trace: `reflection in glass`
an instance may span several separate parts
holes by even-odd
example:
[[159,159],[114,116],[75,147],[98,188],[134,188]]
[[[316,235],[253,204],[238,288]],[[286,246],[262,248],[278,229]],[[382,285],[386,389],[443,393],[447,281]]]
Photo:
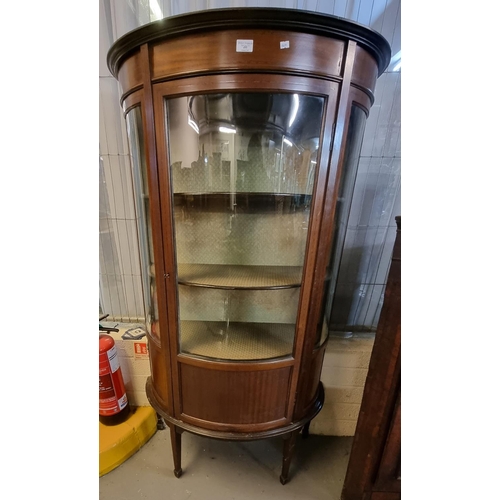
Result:
[[313,191],[317,168],[324,98],[294,94],[228,93],[182,97],[165,101],[173,199],[179,306],[181,352],[218,359],[250,360],[289,356],[292,352]]
[[150,213],[150,205],[147,176],[144,143],[141,108],[138,106],[131,109],[126,115],[126,119],[132,162],[133,182],[137,217],[142,278],[143,292],[146,315],[146,327],[149,333],[159,340],[158,305],[156,291],[156,283]]

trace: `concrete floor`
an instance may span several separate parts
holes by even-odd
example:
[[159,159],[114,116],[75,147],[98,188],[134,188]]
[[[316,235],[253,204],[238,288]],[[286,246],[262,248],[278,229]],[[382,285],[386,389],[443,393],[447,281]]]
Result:
[[257,499],[290,500],[339,500],[344,480],[353,438],[310,435],[307,439],[298,438],[294,457],[290,469],[289,482],[282,486],[279,480],[282,456],[282,438],[248,442],[228,442],[205,438],[184,432],[182,436],[182,461],[183,475],[178,479],[174,477],[169,430],[160,430],[134,455],[119,467],[99,479],[100,500],[135,500],[140,499],[183,500],[253,500]]

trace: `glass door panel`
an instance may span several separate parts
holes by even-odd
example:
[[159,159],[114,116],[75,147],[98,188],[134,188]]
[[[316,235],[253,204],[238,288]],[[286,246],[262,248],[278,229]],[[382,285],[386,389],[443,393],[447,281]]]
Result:
[[151,222],[150,209],[150,201],[147,177],[147,165],[145,157],[144,136],[141,110],[141,106],[135,106],[126,115],[126,120],[132,164],[133,181],[138,231],[141,267],[146,326],[149,333],[160,343],[160,337],[158,305]]
[[229,93],[190,96],[165,100],[173,201],[179,311],[180,351],[187,354],[224,360],[251,360],[277,358],[292,354],[314,183],[316,175],[322,118],[325,103],[323,97],[297,94]]
[[362,142],[367,116],[365,111],[353,103],[351,110],[347,134],[347,139],[345,149],[346,153],[343,160],[342,171],[336,208],[334,224],[334,236],[330,256],[330,260],[326,275],[324,288],[323,311],[321,317],[322,324],[316,339],[316,347],[322,344],[327,340],[329,327],[332,323],[331,315],[340,266],[342,251],[344,245],[358,167]]

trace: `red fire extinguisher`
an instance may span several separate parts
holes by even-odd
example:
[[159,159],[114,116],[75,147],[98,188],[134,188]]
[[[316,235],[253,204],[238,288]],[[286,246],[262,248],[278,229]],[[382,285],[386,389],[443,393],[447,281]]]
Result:
[[[117,349],[113,338],[103,332],[118,331],[118,329],[104,327],[99,325],[100,332],[99,339],[99,418],[100,422],[106,425],[115,425],[125,421],[130,412],[130,408],[119,363]],[[100,318],[101,322],[107,315]]]

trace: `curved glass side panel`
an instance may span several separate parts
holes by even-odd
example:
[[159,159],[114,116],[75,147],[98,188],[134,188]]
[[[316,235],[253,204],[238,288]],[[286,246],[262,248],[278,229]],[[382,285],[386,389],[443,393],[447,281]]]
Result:
[[284,357],[292,354],[313,191],[316,175],[324,98],[310,95],[255,93],[227,93],[190,96],[165,100],[168,144],[172,186],[179,309],[180,351],[187,354],[215,359],[240,361]]
[[152,236],[150,213],[150,203],[147,178],[147,168],[145,156],[142,118],[140,106],[136,106],[127,113],[126,120],[132,163],[133,180],[138,230],[143,292],[146,321],[146,327],[149,333],[159,341],[160,337],[158,315],[158,307]]
[[347,230],[347,226],[354,189],[365,125],[367,117],[365,112],[359,106],[353,105],[351,109],[347,135],[346,145],[335,215],[333,241],[326,278],[323,311],[317,335],[316,345],[320,345],[328,338],[328,329],[340,264],[341,256]]

